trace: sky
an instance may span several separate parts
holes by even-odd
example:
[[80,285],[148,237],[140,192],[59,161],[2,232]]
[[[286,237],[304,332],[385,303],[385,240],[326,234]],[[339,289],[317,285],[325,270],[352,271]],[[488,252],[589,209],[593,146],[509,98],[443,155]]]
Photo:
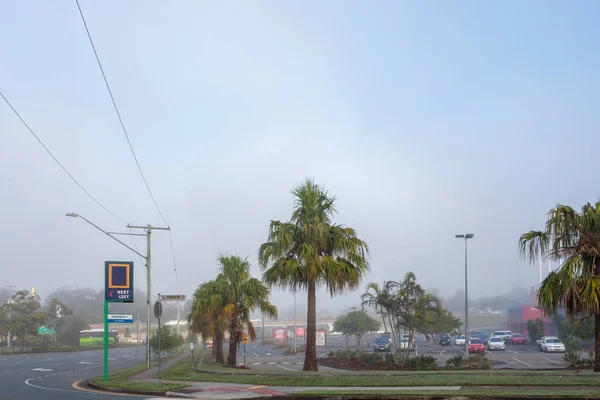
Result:
[[[598,200],[596,161],[599,146],[600,72],[600,6],[599,2],[361,1],[218,1],[79,1],[139,162],[167,223],[163,221],[146,190],[115,113],[74,1],[6,2],[0,15],[0,90],[67,170],[111,212],[133,225],[170,225],[175,258],[173,263],[168,231],[153,232],[152,276],[154,292],[191,295],[197,286],[218,274],[217,255],[234,254],[249,258],[258,277],[257,249],[266,239],[270,220],[288,220],[294,201],[289,191],[309,176],[338,197],[336,222],[353,227],[369,245],[371,270],[363,283],[400,278],[412,270],[424,287],[436,288],[446,297],[464,285],[464,245],[454,234],[474,233],[469,245],[469,291],[474,297],[508,292],[514,284],[526,287],[538,284],[538,271],[519,257],[518,238],[524,232],[543,228],[547,211],[559,202],[577,207]],[[74,211],[110,232],[128,232],[124,224],[99,207],[61,170],[5,104],[0,101],[0,217],[1,285],[32,288],[44,295],[61,286],[102,287],[105,260],[134,261],[136,287],[146,289],[142,259],[81,220],[63,216]],[[332,300],[320,292],[318,306],[343,307],[358,303],[361,290]],[[272,298],[280,306],[291,304],[290,293],[275,291]],[[135,243],[145,253],[144,237]],[[120,238],[133,247],[131,236]]]

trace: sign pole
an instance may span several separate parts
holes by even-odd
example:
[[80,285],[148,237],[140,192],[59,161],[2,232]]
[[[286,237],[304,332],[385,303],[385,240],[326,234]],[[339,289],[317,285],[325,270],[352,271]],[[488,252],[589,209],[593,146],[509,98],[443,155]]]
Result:
[[103,342],[104,348],[103,367],[104,371],[103,375],[104,381],[108,381],[108,302],[104,300],[104,331]]
[[161,373],[161,325],[160,316],[158,319],[158,331],[157,335],[158,345],[158,372],[157,376],[158,378],[158,382],[160,385]]
[[246,341],[244,341],[244,351],[243,349],[244,353],[243,355],[244,357],[244,367],[246,364]]

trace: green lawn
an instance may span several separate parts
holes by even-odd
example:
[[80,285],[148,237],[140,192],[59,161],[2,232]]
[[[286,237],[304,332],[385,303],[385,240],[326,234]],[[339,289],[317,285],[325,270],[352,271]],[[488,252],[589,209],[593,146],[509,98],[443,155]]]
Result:
[[347,371],[331,372],[304,372],[252,370],[238,370],[219,366],[211,361],[203,361],[201,368],[210,371],[223,373],[195,373],[191,367],[191,361],[188,357],[168,369],[163,373],[163,378],[172,380],[233,383],[240,383],[275,386],[315,386],[354,387],[358,386],[371,387],[410,386],[504,386],[532,385],[549,386],[591,386],[600,385],[600,375],[591,373],[585,374],[577,374],[566,371],[435,371],[391,373],[374,372],[353,374]]
[[[110,373],[107,381],[103,381],[103,376],[97,377],[91,380],[92,383],[107,388],[132,389],[145,391],[166,391],[186,387],[186,385],[167,383],[141,382],[131,381],[127,380],[128,377],[145,369],[147,364],[143,363],[129,368],[123,369]],[[152,366],[156,365],[156,362],[152,362]]]
[[379,395],[384,396],[394,395],[399,396],[418,396],[419,400],[423,396],[446,396],[450,397],[465,396],[484,396],[519,397],[530,398],[535,396],[546,397],[567,397],[580,398],[584,397],[591,398],[600,398],[600,393],[593,391],[579,391],[575,390],[565,391],[540,390],[522,391],[507,390],[493,391],[486,390],[452,391],[400,391],[384,390],[378,391],[374,390],[366,391],[336,390],[337,391],[315,390],[308,390],[294,393],[299,396],[305,395],[334,396],[347,396],[356,395],[364,398],[365,395],[371,395],[375,396]]

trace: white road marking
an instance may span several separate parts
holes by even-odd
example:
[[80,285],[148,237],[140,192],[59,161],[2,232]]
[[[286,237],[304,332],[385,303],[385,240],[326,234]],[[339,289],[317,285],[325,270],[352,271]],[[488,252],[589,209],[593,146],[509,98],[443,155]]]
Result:
[[486,354],[491,355],[492,355],[492,353],[488,351],[485,351]]
[[56,388],[52,388],[39,386],[31,383],[29,382],[35,379],[34,378],[30,378],[25,381],[25,384],[28,386],[39,389],[46,390],[62,392],[66,392],[81,393],[81,392],[73,390],[60,389]]
[[79,364],[87,365],[91,365],[95,364],[93,362],[81,361],[80,360]]
[[283,369],[286,370],[294,372],[298,372],[296,370],[282,366],[283,365],[276,364],[278,367]]
[[532,368],[534,367],[532,365],[522,361],[518,359],[513,357],[513,361],[514,360],[518,362],[528,366]]
[[256,363],[252,363],[252,365],[259,365],[262,363],[258,362],[254,362]]
[[255,352],[253,352],[254,355],[258,357],[258,354]]
[[266,364],[270,365],[274,365],[277,363],[275,362],[269,362]]
[[511,350],[506,349],[506,351],[516,354],[520,354],[518,352]]
[[296,362],[297,365],[302,365],[305,363],[303,362],[299,361],[301,362]]
[[284,365],[288,365],[292,363],[290,362],[282,362],[281,364]]
[[271,353],[267,353],[266,352],[267,356],[271,356]]
[[36,368],[31,370],[34,370],[32,371],[48,372],[55,371],[52,369],[40,368]]
[[564,363],[558,362],[557,361],[544,357],[542,357],[546,360],[556,364],[561,364],[561,365]]

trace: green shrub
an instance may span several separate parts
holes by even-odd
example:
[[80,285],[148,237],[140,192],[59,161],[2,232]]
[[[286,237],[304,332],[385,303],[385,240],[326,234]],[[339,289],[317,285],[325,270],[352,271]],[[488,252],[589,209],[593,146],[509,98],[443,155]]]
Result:
[[418,370],[429,370],[434,369],[437,365],[437,358],[429,355],[423,355],[419,356],[411,357],[405,359],[403,366],[409,368],[414,368]]
[[383,362],[383,358],[380,354],[368,352],[369,353],[361,353],[359,357],[361,364],[366,365],[381,365]]
[[473,354],[475,355],[470,355],[467,360],[468,364],[468,368],[473,369],[486,370],[491,368],[491,364],[490,360],[487,359],[484,354]]
[[446,361],[446,366],[449,367],[463,368],[467,361],[465,358],[463,353],[459,353]]

